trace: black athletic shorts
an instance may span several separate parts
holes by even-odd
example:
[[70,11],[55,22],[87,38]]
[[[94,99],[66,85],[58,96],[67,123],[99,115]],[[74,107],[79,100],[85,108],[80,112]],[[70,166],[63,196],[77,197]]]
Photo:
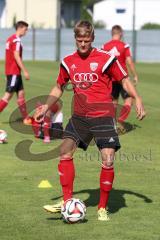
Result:
[[[50,129],[49,130],[49,134],[51,139],[62,139],[63,133],[63,124],[61,123],[52,123],[52,125]],[[39,138],[44,139],[44,134],[42,125],[39,132]]]
[[5,77],[7,77],[6,92],[7,92],[11,93],[16,92],[16,93],[23,89],[23,87],[22,76],[20,75],[8,75]]
[[123,99],[126,99],[131,96],[124,90],[124,89],[121,83],[114,81],[112,83],[112,95],[113,99],[118,99],[120,94],[121,94],[121,95]]
[[83,117],[75,115],[73,115],[69,121],[64,131],[63,139],[64,138],[70,138],[74,140],[79,148],[81,148],[85,151],[93,138],[96,144],[99,149],[108,148],[112,148],[116,150],[117,151],[120,147],[119,139],[116,130],[115,122],[113,118],[111,117],[101,117],[93,118]]

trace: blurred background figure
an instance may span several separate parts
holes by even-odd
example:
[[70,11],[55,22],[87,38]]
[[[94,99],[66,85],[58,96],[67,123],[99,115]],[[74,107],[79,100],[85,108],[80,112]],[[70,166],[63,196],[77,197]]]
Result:
[[[44,143],[50,143],[51,139],[61,139],[63,134],[63,116],[62,107],[59,103],[55,103],[50,109],[45,116],[42,122],[40,123],[36,122],[32,117],[32,126],[34,133],[35,137],[38,138],[43,139]],[[41,108],[41,105],[39,104],[38,108]]]
[[[111,41],[105,43],[102,47],[102,49],[108,52],[116,57],[121,65],[125,71],[130,73],[133,78],[135,86],[138,82],[138,77],[132,57],[129,44],[126,43],[122,41],[123,35],[123,31],[122,27],[118,25],[114,25],[111,30],[112,36],[112,40],[109,40]],[[120,93],[124,101],[124,103],[120,111],[120,113],[118,117],[117,116],[118,128],[119,128],[121,132],[125,132],[125,127],[124,122],[128,117],[131,110],[132,102],[133,100],[131,96],[126,92],[121,84],[113,79],[112,88],[112,96],[116,107],[118,106],[118,102]]]
[[6,43],[5,66],[6,84],[6,88],[4,96],[0,100],[0,112],[1,112],[6,108],[14,93],[18,94],[17,95],[17,102],[19,109],[21,113],[24,124],[29,124],[31,120],[30,119],[27,113],[25,97],[25,94],[22,80],[21,71],[22,71],[24,76],[26,80],[29,80],[30,78],[29,74],[22,60],[22,55],[23,49],[21,41],[21,37],[25,36],[28,30],[28,23],[27,23],[23,21],[18,21],[15,25],[16,32],[7,39]]

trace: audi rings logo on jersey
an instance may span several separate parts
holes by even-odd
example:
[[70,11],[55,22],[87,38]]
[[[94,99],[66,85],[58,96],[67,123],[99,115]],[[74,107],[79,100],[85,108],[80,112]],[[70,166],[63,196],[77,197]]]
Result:
[[95,73],[75,73],[73,78],[75,82],[79,83],[86,82],[93,83],[98,81],[98,75]]

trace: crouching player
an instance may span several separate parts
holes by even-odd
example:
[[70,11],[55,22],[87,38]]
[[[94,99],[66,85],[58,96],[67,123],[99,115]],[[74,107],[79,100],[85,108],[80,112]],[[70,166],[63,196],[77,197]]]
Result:
[[[53,139],[61,139],[63,134],[63,116],[62,107],[60,103],[55,103],[50,109],[45,116],[42,122],[40,123],[34,120],[34,118],[32,118],[32,126],[34,133],[35,137],[43,139],[44,143],[50,143],[50,140]],[[41,106],[38,107],[41,108]]]

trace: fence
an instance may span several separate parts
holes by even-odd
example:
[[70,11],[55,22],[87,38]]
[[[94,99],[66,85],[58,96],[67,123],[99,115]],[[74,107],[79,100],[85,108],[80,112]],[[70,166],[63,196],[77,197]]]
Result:
[[[28,33],[22,40],[24,47],[25,45],[24,52],[24,60],[56,60],[56,31],[52,29],[45,30],[41,29],[30,29]],[[143,30],[137,31],[136,54],[136,58],[137,62],[160,62],[160,30]],[[61,45],[60,58],[62,59],[66,55],[72,53],[75,49],[73,31],[72,29],[61,29],[61,42],[60,47]],[[111,37],[110,35],[110,31],[102,29],[95,29],[95,37],[94,46],[100,48],[104,42],[108,41]],[[0,29],[0,59],[4,59],[5,51],[5,42],[8,36],[14,33],[14,29]],[[129,43],[132,49],[132,31],[125,31],[125,42]]]

